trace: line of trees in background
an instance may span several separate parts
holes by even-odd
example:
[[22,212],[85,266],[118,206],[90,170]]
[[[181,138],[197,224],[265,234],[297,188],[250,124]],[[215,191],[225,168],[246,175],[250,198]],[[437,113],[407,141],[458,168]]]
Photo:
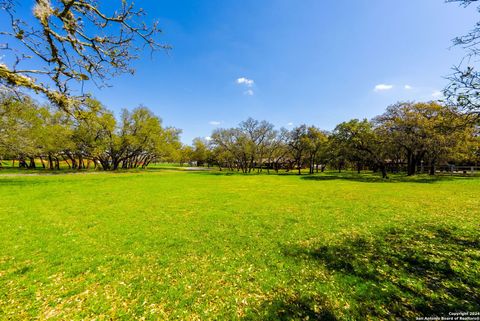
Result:
[[398,103],[387,108],[383,114],[370,120],[354,119],[337,125],[333,131],[329,132],[313,126],[301,125],[289,130],[284,128],[276,129],[271,123],[250,118],[233,128],[216,129],[208,140],[196,138],[191,147],[180,142],[180,129],[162,127],[162,120],[145,107],[139,107],[131,111],[123,110],[118,119],[99,102],[93,99],[87,99],[84,106],[74,116],[48,104],[40,105],[28,96],[3,93],[0,97],[0,159],[16,160],[18,167],[59,169],[62,161],[72,169],[99,168],[106,170],[144,168],[153,162],[175,162],[200,166],[212,166],[247,173],[265,171],[297,171],[300,175],[305,168],[311,174],[330,168],[340,171],[349,168],[359,171],[368,169],[381,173],[384,178],[388,177],[388,173],[404,171],[409,175],[428,170],[433,176],[438,169],[450,165],[478,165],[480,161],[479,119],[438,102],[418,103],[408,102]]
[[366,169],[381,172],[384,178],[388,177],[387,173],[405,171],[409,176],[428,169],[432,176],[440,166],[451,165],[478,165],[480,158],[479,122],[465,114],[437,102],[419,103],[403,102],[388,107],[385,113],[370,120],[365,119],[361,120],[355,119],[337,125],[333,131],[328,132],[313,126],[301,125],[289,130],[282,128],[278,131],[269,122],[250,119],[240,123],[238,127],[214,130],[209,141],[196,138],[192,147],[184,146],[182,150],[183,161],[233,170],[249,173],[253,171],[262,171],[297,170],[300,175],[303,168],[309,169],[309,173],[324,171],[327,166],[340,171],[347,168],[354,168],[359,171]]
[[81,112],[71,115],[48,104],[40,105],[29,97],[24,95],[20,96],[3,93],[0,97],[0,167],[2,158],[18,160],[18,167],[35,168],[39,166],[51,169],[59,169],[62,161],[66,163],[70,168],[81,169],[100,166],[103,170],[115,170],[121,168],[131,168],[146,167],[152,162],[169,160],[181,147],[179,130],[174,128],[164,128],[160,118],[156,116],[146,107],[138,107],[132,111],[124,110],[118,119],[97,101],[93,99],[87,99]]
[[[480,76],[474,65],[479,52],[480,27],[479,23],[466,35],[455,39],[453,43],[466,49],[468,65],[456,67],[449,78],[451,83],[444,91],[448,107],[437,102],[423,103],[399,103],[387,108],[384,114],[369,120],[353,120],[339,124],[331,133],[312,126],[301,125],[289,130],[283,128],[278,130],[268,122],[248,119],[235,128],[215,130],[210,140],[196,139],[192,146],[181,145],[179,136],[181,132],[174,128],[164,128],[160,119],[143,106],[131,111],[124,110],[118,119],[98,102],[83,93],[84,82],[102,83],[120,73],[133,72],[131,62],[139,57],[138,50],[145,44],[153,50],[171,48],[156,41],[160,31],[156,22],[148,25],[144,22],[144,11],[136,8],[131,1],[125,1],[113,12],[101,11],[94,0],[48,1],[35,1],[32,13],[35,22],[28,24],[14,10],[20,2],[11,0],[0,0],[0,11],[11,24],[0,32],[9,42],[0,48],[16,57],[0,64],[0,158],[18,160],[19,167],[34,168],[40,162],[43,167],[59,168],[62,160],[72,168],[97,167],[110,170],[148,166],[151,162],[172,161],[219,167],[249,173],[256,171],[301,170],[308,167],[310,173],[324,170],[327,166],[340,170],[345,168],[368,169],[381,172],[384,178],[390,172],[405,170],[410,176],[416,174],[419,168],[427,168],[434,175],[437,167],[447,164],[477,165],[479,160]],[[47,98],[52,105],[40,105],[26,95],[32,91]],[[478,3],[478,0],[445,0],[465,6]],[[31,69],[25,63],[39,57],[37,68]],[[9,43],[19,48],[12,52]],[[80,97],[72,94],[80,90]]]

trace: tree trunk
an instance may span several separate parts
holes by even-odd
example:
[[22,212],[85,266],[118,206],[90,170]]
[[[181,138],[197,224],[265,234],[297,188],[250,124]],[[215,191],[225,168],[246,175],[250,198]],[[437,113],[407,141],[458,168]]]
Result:
[[436,171],[436,160],[434,159],[432,159],[430,169],[429,175],[434,176]]
[[74,156],[69,152],[65,154],[67,155],[67,157],[71,160],[72,164],[71,167],[72,169],[76,169],[77,167],[77,163]]
[[53,161],[51,154],[48,154],[49,168],[51,170],[55,169],[54,168]]
[[111,160],[112,164],[111,169],[115,171],[118,170],[120,164],[122,160],[116,157],[111,157]]
[[72,169],[73,166],[71,166],[67,159],[64,157],[64,161],[65,161],[69,169]]
[[386,168],[385,164],[381,164],[383,165],[380,165],[381,172],[382,174],[382,178],[384,179],[388,179],[387,169]]
[[40,158],[43,169],[47,168],[46,167],[42,156],[39,156],[39,158]]
[[19,160],[19,168],[27,168],[27,166],[25,160]]
[[408,161],[407,166],[407,174],[408,176],[412,176],[416,174],[416,172],[417,158],[411,153],[409,153],[407,161]]
[[101,165],[103,169],[104,170],[108,170],[110,169],[110,165],[109,161],[104,159],[101,159],[99,160]]
[[19,159],[19,168],[28,168],[28,166],[24,158],[20,158],[22,159]]
[[32,157],[28,158],[30,159],[29,168],[31,169],[35,169],[36,167],[35,159]]

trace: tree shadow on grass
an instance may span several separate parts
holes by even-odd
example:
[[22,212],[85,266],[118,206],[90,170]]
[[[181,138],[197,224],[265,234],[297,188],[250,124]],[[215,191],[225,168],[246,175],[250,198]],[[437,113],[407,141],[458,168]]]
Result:
[[442,181],[449,181],[469,179],[473,179],[476,177],[456,176],[415,176],[411,177],[405,176],[393,176],[388,179],[384,179],[380,176],[371,175],[367,174],[347,174],[343,175],[339,174],[340,175],[325,175],[303,176],[300,178],[309,181],[327,181],[340,180],[360,182],[369,183],[403,183],[401,182],[416,183],[431,184],[436,183]]
[[286,254],[300,259],[312,260],[324,266],[339,283],[343,285],[342,294],[351,298],[351,318],[356,319],[375,319],[390,320],[410,318],[421,316],[446,315],[453,311],[480,311],[480,239],[478,233],[451,228],[425,227],[413,230],[391,229],[380,235],[368,238],[358,236],[348,237],[340,243],[311,248],[288,248]]
[[232,176],[236,175],[241,176],[239,175],[249,176],[251,175],[252,176],[256,174],[244,174],[239,172],[233,171],[225,171],[205,170],[193,170],[191,171],[184,171],[187,172],[190,174],[200,175],[209,176]]
[[270,173],[264,172],[259,173],[255,171],[255,172],[245,174],[239,171],[231,171],[227,170],[219,171],[215,168],[210,170],[183,170],[183,171],[199,175],[218,176],[263,176],[296,177],[308,181],[332,181],[339,180],[369,183],[414,183],[431,184],[444,181],[454,181],[463,180],[480,179],[480,176],[473,176],[469,174],[451,176],[453,175],[440,174],[433,176],[422,174],[415,176],[408,176],[401,174],[390,175],[388,179],[383,179],[380,174],[364,173],[359,174],[350,172],[314,174],[313,175],[307,174],[299,175],[294,172],[284,173],[286,172],[276,173],[272,171]]
[[30,180],[26,179],[23,177],[17,177],[19,178],[10,179],[4,178],[0,178],[0,187],[8,186],[10,187],[15,186],[19,186],[24,187],[33,186],[44,185],[49,183],[48,181],[38,180],[34,180],[30,179]]
[[145,168],[142,168],[136,169],[137,171],[154,172],[165,172],[172,171],[185,172],[189,171],[184,167],[149,167]]
[[311,320],[334,321],[337,319],[332,310],[330,305],[324,297],[320,296],[290,295],[279,295],[274,300],[263,303],[255,312],[246,316],[241,320],[255,320],[278,321],[297,320]]

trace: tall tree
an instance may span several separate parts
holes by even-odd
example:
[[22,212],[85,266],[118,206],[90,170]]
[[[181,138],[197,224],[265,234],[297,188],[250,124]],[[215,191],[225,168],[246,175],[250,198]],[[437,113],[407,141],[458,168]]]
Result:
[[371,164],[380,169],[383,178],[388,178],[387,171],[387,160],[388,156],[386,153],[387,149],[385,140],[388,136],[375,129],[372,123],[365,119],[361,121],[356,119],[337,125],[332,135],[335,146],[341,150],[345,158],[357,164],[357,169],[359,169],[358,164]]
[[307,130],[308,157],[309,163],[309,173],[312,174],[315,172],[315,166],[319,158],[320,154],[326,147],[327,141],[328,143],[328,138],[327,133],[319,129],[314,126],[310,126]]
[[14,96],[8,93],[2,93],[0,96],[0,150],[3,156],[13,159],[18,159],[20,167],[26,167],[33,166],[35,163],[27,164],[26,159],[37,153],[39,146],[39,133],[43,126],[44,117],[41,117],[44,112],[37,105],[32,99],[26,96]]
[[244,173],[250,173],[254,167],[261,168],[266,156],[267,158],[269,141],[274,139],[275,132],[273,129],[273,125],[265,121],[260,121],[250,118],[245,121],[241,122],[237,128],[223,129],[218,129],[213,132],[212,136],[212,143],[214,151],[219,155],[222,162],[226,163],[232,169],[233,165]]
[[287,144],[287,141],[289,133],[287,129],[282,128],[278,131],[272,131],[268,140],[267,140],[265,145],[266,157],[268,163],[267,166],[267,173],[270,173],[270,168],[272,167],[278,173],[281,165],[285,160],[288,155],[289,151]]
[[382,115],[377,117],[375,121],[386,137],[390,139],[392,145],[404,151],[407,165],[407,175],[414,175],[417,171],[418,166],[425,161],[430,161],[430,167],[434,168],[440,159],[452,148],[462,142],[454,137],[465,128],[465,116],[456,112],[456,110],[439,104],[435,102],[429,103],[399,103],[388,107],[386,112]]
[[291,155],[294,161],[298,171],[298,174],[301,175],[301,170],[309,149],[308,129],[306,125],[300,125],[300,126],[293,128],[290,132],[288,137],[287,144],[290,150]]

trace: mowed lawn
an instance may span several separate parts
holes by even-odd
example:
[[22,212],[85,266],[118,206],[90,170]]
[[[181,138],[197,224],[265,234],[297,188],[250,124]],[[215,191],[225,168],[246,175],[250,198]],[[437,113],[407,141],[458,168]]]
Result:
[[23,320],[30,319],[165,320],[169,319],[196,320],[216,319],[235,320],[319,319],[324,320],[364,319],[381,320],[437,314],[450,311],[480,311],[480,178],[397,178],[384,182],[371,175],[321,174],[316,176],[276,175],[229,175],[222,173],[153,170],[139,173],[105,173],[64,175],[0,176],[0,319]]

